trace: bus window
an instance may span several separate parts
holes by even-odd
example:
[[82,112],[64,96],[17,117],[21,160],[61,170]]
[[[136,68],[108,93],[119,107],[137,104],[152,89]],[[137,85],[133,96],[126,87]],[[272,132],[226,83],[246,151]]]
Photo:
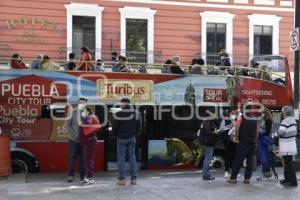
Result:
[[[289,66],[286,66],[286,59],[285,57],[275,56],[267,56],[265,57],[261,57],[253,58],[251,61],[251,66],[258,65],[259,69],[263,70],[264,71],[259,71],[260,74],[265,73],[267,73],[269,78],[269,81],[271,81],[281,85],[285,85],[286,83],[286,68]],[[262,75],[261,78],[265,77],[266,76]],[[267,72],[262,72],[265,71]]]
[[41,117],[44,118],[49,118],[53,117],[60,118],[64,118],[65,116],[65,106],[61,105],[43,105],[42,108]]

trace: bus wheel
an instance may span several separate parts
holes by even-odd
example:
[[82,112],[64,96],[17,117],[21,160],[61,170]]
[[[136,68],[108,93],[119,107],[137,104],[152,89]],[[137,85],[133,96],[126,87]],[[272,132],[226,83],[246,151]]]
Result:
[[38,168],[35,160],[34,157],[23,152],[11,152],[11,158],[12,172],[15,173],[22,173],[26,174],[30,173],[34,173],[38,172]]
[[223,157],[219,155],[214,155],[210,164],[210,167],[214,169],[219,169],[224,167],[225,163]]

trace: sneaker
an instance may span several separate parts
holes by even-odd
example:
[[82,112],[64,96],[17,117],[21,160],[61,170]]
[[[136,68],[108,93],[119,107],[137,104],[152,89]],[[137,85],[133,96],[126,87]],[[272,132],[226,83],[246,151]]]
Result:
[[73,176],[68,176],[67,182],[71,183],[72,181],[73,183],[73,178],[74,180]]
[[272,177],[272,173],[271,172],[268,172],[264,173],[263,177],[264,175],[264,178],[271,178]]
[[125,186],[126,185],[126,181],[124,180],[118,180],[116,184],[120,186]]
[[227,170],[224,175],[224,178],[229,178],[230,176],[229,172]]
[[289,183],[284,179],[282,180],[280,180],[280,184],[283,185],[286,183]]
[[250,179],[244,179],[243,183],[244,181],[244,184],[250,184]]
[[89,179],[85,179],[85,184],[94,184],[95,182],[96,181],[92,178],[87,178]]
[[85,179],[79,181],[84,184],[89,184],[89,179],[87,178],[83,178]]
[[131,181],[131,185],[137,185],[137,180],[136,179],[132,179]]
[[230,179],[232,178],[229,179],[225,182],[232,184],[236,184],[237,183],[237,179]]
[[215,179],[215,177],[213,176],[203,176],[202,179],[205,180],[210,181]]
[[83,184],[85,183],[85,178],[84,177],[80,177],[80,183]]

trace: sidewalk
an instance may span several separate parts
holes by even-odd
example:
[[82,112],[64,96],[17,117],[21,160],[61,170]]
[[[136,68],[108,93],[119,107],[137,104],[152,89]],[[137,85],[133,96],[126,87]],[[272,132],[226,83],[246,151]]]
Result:
[[[97,173],[95,177],[96,183],[93,185],[80,185],[78,179],[72,184],[67,183],[65,174],[34,174],[26,177],[23,175],[14,175],[5,180],[0,180],[0,200],[80,200],[119,200],[123,199],[138,200],[192,200],[196,199],[211,200],[280,200],[284,199],[295,200],[300,198],[300,186],[296,188],[284,188],[272,178],[261,182],[253,180],[249,186],[242,183],[241,177],[238,184],[232,185],[225,183],[225,178],[223,178],[223,171],[212,172],[216,177],[216,181],[202,181],[202,171],[143,171],[139,173],[138,185],[134,186],[128,185],[122,187],[115,184],[117,174],[109,172],[101,173]],[[282,175],[281,168],[278,172]],[[300,172],[297,177],[300,178]]]

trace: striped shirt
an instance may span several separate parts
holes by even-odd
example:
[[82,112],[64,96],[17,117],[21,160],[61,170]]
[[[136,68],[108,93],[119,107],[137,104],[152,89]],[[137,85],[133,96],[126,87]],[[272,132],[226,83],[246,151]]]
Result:
[[286,117],[283,121],[282,119],[281,125],[278,131],[278,133],[279,137],[284,139],[293,138],[297,136],[297,125],[295,119],[293,117],[289,116],[290,117]]

